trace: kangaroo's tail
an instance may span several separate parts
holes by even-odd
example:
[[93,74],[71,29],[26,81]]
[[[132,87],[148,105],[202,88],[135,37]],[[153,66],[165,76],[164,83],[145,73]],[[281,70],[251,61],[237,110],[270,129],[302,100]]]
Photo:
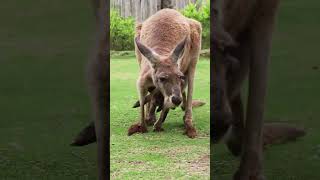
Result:
[[200,107],[206,104],[204,101],[197,100],[193,99],[195,100],[192,100],[192,107],[195,108]]
[[306,135],[306,132],[304,128],[298,127],[285,123],[265,123],[263,129],[263,143],[264,147],[269,145],[276,144],[281,144],[292,141],[295,141],[297,138],[302,137]]

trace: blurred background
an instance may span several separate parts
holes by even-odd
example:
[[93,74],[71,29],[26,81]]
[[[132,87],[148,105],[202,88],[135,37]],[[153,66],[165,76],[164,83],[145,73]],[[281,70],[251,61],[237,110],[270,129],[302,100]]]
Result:
[[[320,2],[316,0],[301,1],[291,0],[281,0],[276,26],[273,37],[273,41],[269,66],[268,86],[266,104],[265,121],[270,122],[283,122],[306,128],[307,135],[294,142],[272,146],[267,149],[264,154],[264,171],[267,179],[274,180],[304,180],[302,179],[315,180],[320,179],[320,175],[319,171],[320,165],[320,113],[319,109],[320,91],[320,62],[319,58],[320,26],[319,22],[320,14],[319,8]],[[216,180],[230,180],[239,164],[239,159],[232,156],[224,145],[220,144],[215,146],[212,155],[211,167]],[[243,96],[243,101],[247,100],[247,96]],[[248,91],[245,87],[244,92]]]
[[77,148],[69,146],[74,136],[90,121],[91,112],[86,85],[85,68],[90,47],[94,44],[95,20],[91,6],[90,1],[80,1],[72,0],[68,1],[58,0],[53,1],[45,0],[40,1],[32,0],[28,1],[2,0],[0,8],[0,19],[1,23],[0,32],[0,110],[1,114],[0,121],[0,179],[32,179],[36,180],[51,179],[96,179],[96,149],[94,144],[84,148]]

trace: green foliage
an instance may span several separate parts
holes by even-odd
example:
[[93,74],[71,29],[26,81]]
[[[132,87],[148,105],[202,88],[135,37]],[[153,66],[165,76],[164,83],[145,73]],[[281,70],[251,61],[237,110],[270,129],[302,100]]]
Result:
[[[133,17],[121,17],[119,13],[115,10],[111,10],[110,21],[111,50],[121,51],[130,50],[134,50],[134,43],[133,43],[135,28],[135,21]],[[205,4],[203,4],[198,10],[196,4],[190,3],[185,8],[180,11],[185,16],[199,21],[202,25],[203,32],[202,33],[202,49],[206,49],[210,47],[210,1],[207,0]]]
[[185,16],[189,18],[194,19],[198,21],[202,24],[202,49],[205,49],[210,47],[210,2],[211,1],[207,0],[205,4],[204,4],[198,9],[196,4],[190,3],[183,9],[182,8],[181,13]]
[[111,40],[110,44],[111,46],[111,50],[116,50],[120,51],[125,50],[132,50],[134,49],[134,45],[133,41],[134,37],[134,32],[135,22],[134,18],[130,17],[125,18],[120,16],[120,15],[117,11],[113,10],[111,10],[110,19],[110,34]]

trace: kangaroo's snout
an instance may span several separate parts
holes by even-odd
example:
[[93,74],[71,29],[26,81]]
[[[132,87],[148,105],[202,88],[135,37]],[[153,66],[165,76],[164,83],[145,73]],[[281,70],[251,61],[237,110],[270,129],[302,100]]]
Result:
[[177,96],[172,96],[171,100],[173,104],[177,106],[181,104],[182,100],[181,97]]

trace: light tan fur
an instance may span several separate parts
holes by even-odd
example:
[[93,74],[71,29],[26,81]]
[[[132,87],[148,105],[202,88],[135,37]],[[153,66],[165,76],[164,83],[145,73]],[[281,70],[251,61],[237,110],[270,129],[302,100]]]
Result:
[[[170,9],[164,9],[159,11],[148,19],[142,24],[139,24],[136,29],[136,36],[140,36],[141,42],[151,48],[156,52],[162,56],[169,55],[176,45],[186,37],[188,38],[186,45],[185,53],[182,59],[179,63],[181,71],[185,73],[188,69],[191,59],[199,57],[201,46],[201,24],[194,20],[185,17],[178,12],[174,10]],[[151,75],[151,73],[144,73],[147,71],[152,70],[148,62],[141,54],[137,48],[136,50],[137,57],[141,70],[141,74]]]

